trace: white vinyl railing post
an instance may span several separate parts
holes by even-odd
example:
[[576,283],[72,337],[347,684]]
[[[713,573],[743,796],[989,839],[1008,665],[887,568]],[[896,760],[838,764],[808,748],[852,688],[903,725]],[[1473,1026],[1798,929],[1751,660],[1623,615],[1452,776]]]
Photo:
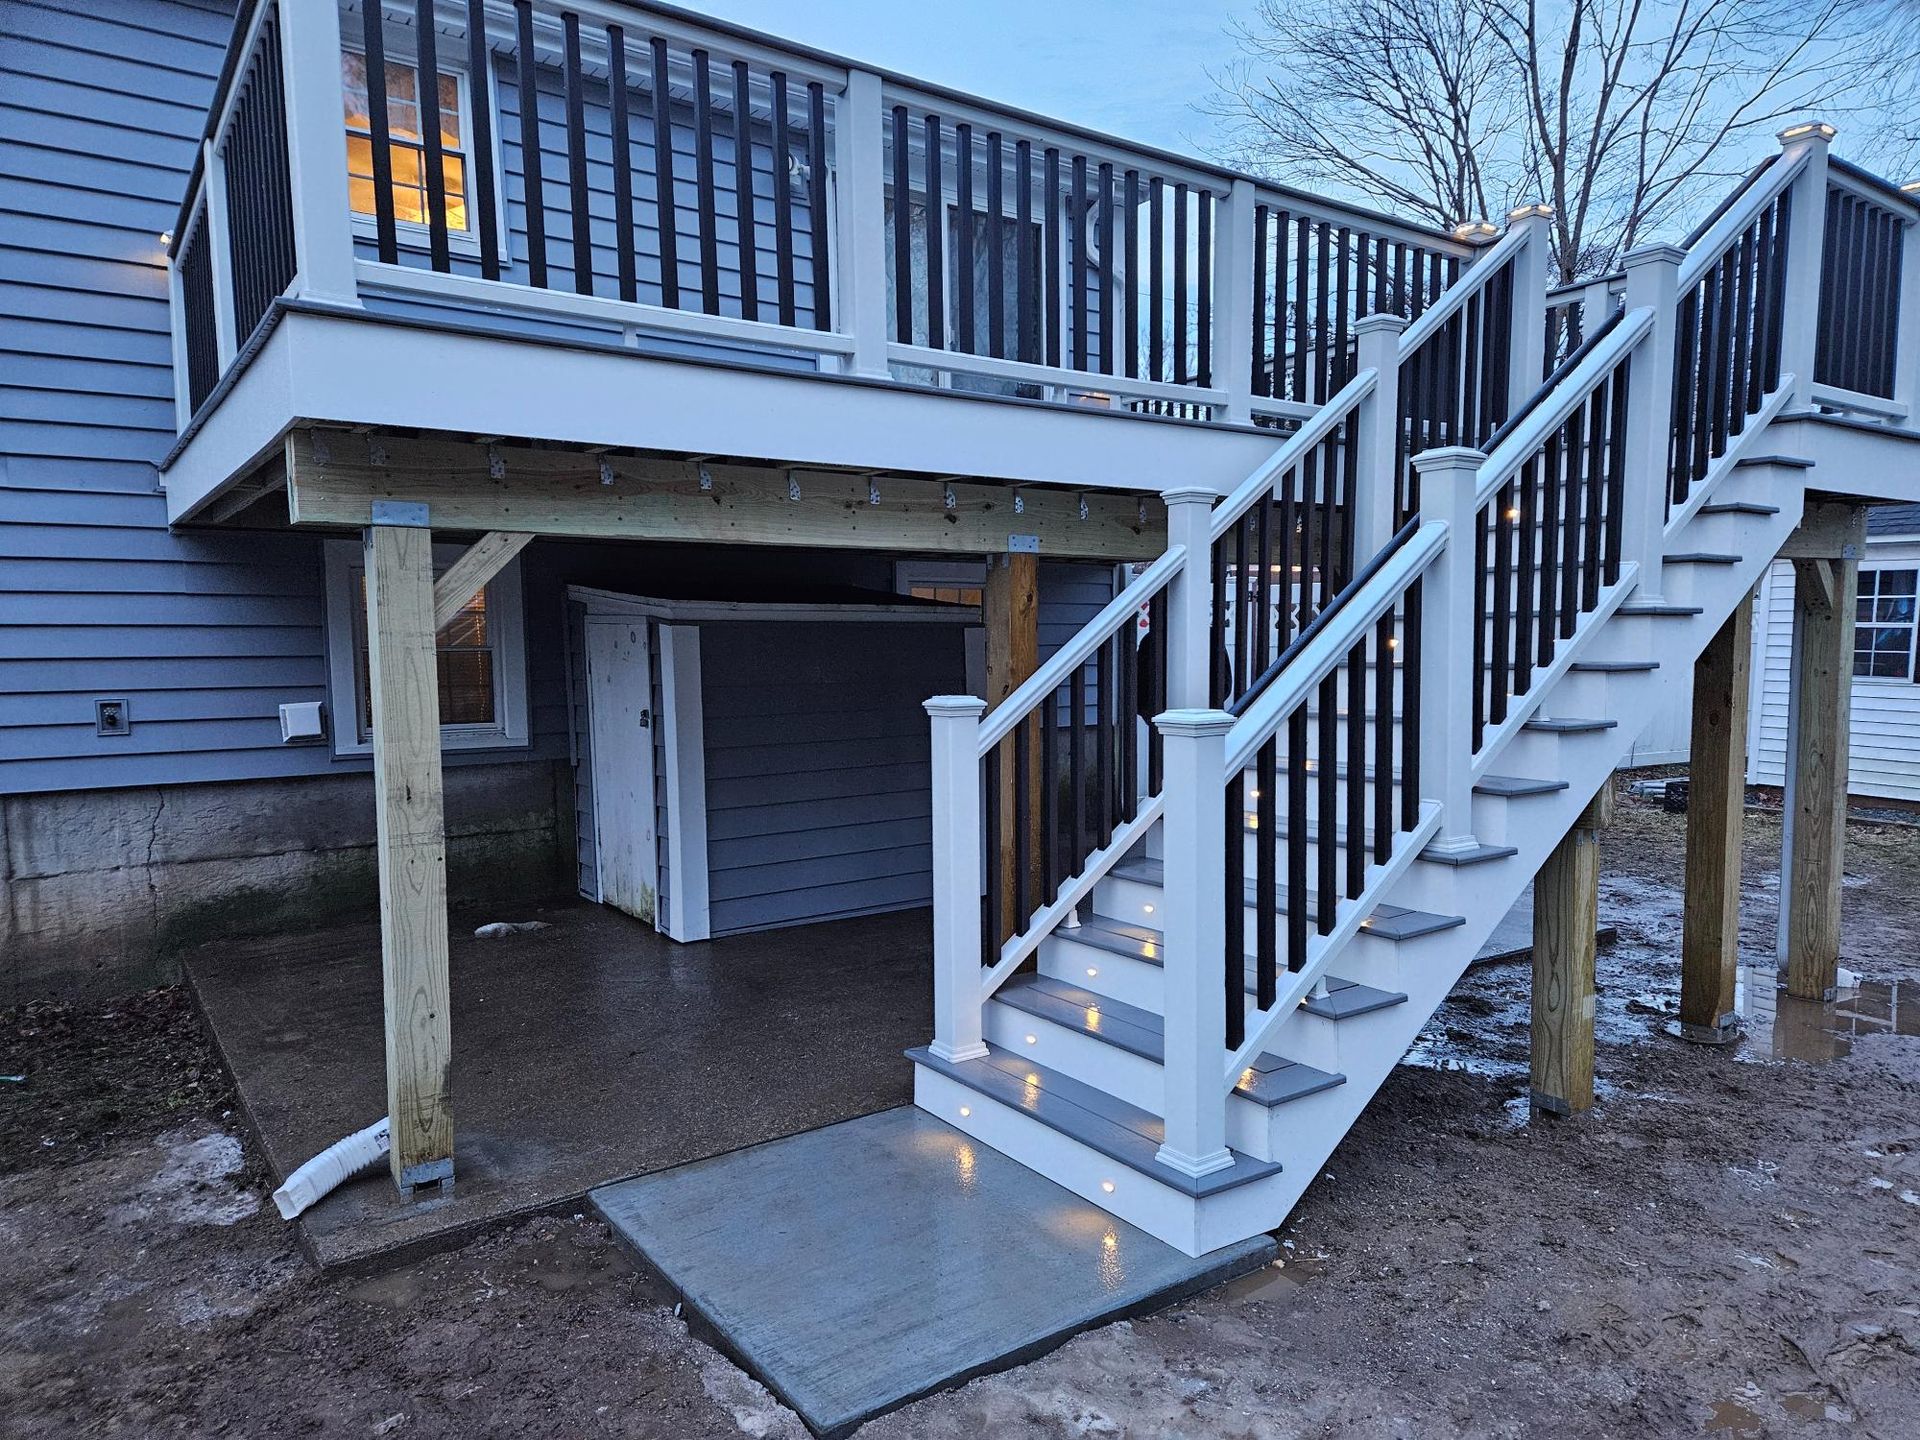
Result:
[[1226,421],[1251,424],[1253,389],[1253,280],[1255,264],[1255,193],[1252,181],[1237,179],[1219,205],[1216,224],[1212,295],[1214,350],[1211,380],[1227,393]]
[[1164,1137],[1156,1159],[1186,1176],[1200,1176],[1229,1166],[1233,1161],[1226,1145],[1226,1097],[1219,1079],[1225,1055],[1225,998],[1221,966],[1227,962],[1222,878],[1225,872],[1225,789],[1226,737],[1234,722],[1227,712],[1209,709],[1171,709],[1154,719],[1163,739],[1166,810],[1163,923],[1164,1043],[1163,1053]]
[[206,201],[204,243],[208,244],[209,272],[213,303],[214,332],[217,373],[224,374],[236,355],[237,344],[232,267],[232,255],[224,160],[214,141],[202,142]]
[[934,1036],[930,1049],[939,1059],[956,1062],[985,1056],[982,1025],[982,809],[979,729],[986,702],[973,696],[935,696],[924,703],[931,721],[932,867],[934,909]]
[[1512,293],[1508,414],[1516,413],[1543,384],[1545,367],[1546,296],[1554,271],[1551,253],[1553,208],[1541,203],[1515,209],[1509,216],[1509,225],[1526,230],[1526,241],[1515,254]]
[[357,307],[358,299],[341,82],[342,35],[337,0],[278,0],[279,34],[284,75],[290,193],[297,271],[293,289],[304,298]]
[[1781,370],[1794,376],[1788,409],[1806,408],[1812,405],[1822,273],[1824,268],[1824,241],[1828,151],[1835,129],[1817,121],[1792,126],[1780,133],[1784,161],[1790,162],[1804,152],[1808,162],[1793,182],[1789,210],[1789,231],[1784,283]]
[[1672,409],[1677,318],[1678,270],[1687,253],[1675,245],[1658,243],[1636,247],[1625,256],[1625,305],[1629,312],[1645,307],[1654,312],[1650,329],[1631,357],[1626,412],[1626,443],[1622,491],[1621,561],[1637,566],[1637,598],[1651,603],[1663,595],[1664,536],[1671,482]]
[[1357,370],[1376,372],[1375,388],[1361,404],[1357,424],[1356,489],[1354,561],[1362,566],[1392,538],[1400,477],[1396,469],[1400,423],[1398,387],[1400,365],[1399,342],[1408,322],[1399,315],[1380,311],[1354,323]]
[[1453,852],[1471,850],[1479,844],[1472,830],[1473,686],[1481,682],[1473,661],[1477,618],[1476,593],[1483,581],[1475,567],[1478,474],[1486,455],[1471,448],[1449,447],[1425,451],[1413,458],[1420,482],[1421,520],[1446,523],[1445,545],[1425,577],[1421,610],[1419,754],[1423,798],[1437,800],[1443,807],[1441,826],[1430,848]]
[[835,110],[833,151],[836,229],[834,250],[838,328],[853,340],[853,353],[845,363],[850,373],[875,378],[888,378],[887,230],[885,209],[884,112],[881,76],[853,69]]
[[[1896,338],[1894,399],[1907,407],[1906,425],[1920,428],[1920,222],[1909,222],[1904,228],[1901,256],[1900,286],[1901,308]],[[1920,204],[1920,180],[1902,186],[1902,192],[1916,204]]]
[[1169,546],[1184,545],[1187,554],[1179,572],[1169,583],[1167,703],[1170,709],[1199,709],[1211,704],[1211,512],[1217,497],[1213,491],[1196,486],[1162,492],[1167,509]]

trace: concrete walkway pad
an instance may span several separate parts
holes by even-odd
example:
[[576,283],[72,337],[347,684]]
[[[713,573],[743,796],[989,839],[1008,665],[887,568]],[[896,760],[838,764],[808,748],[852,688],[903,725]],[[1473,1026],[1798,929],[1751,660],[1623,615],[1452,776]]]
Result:
[[1276,1247],[1265,1235],[1193,1260],[917,1109],[902,1107],[594,1190],[594,1206],[664,1277],[740,1362],[823,1436],[845,1435],[861,1422],[919,1396],[1034,1357],[1086,1328],[1173,1301],[1267,1262]]

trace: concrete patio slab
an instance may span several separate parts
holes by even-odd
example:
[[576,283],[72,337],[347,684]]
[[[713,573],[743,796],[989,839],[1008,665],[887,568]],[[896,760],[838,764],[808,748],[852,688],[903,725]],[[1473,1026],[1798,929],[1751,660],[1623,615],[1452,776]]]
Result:
[[711,1330],[718,1343],[823,1436],[844,1436],[860,1423],[909,1400],[1036,1356],[1084,1329],[1166,1304],[1268,1262],[1277,1247],[1266,1235],[1193,1259],[1108,1214],[923,1112],[903,1107],[595,1190],[591,1202]]

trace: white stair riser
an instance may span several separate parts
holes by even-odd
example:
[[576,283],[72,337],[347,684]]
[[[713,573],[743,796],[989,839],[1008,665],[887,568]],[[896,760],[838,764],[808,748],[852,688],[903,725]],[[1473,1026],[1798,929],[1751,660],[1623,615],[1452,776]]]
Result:
[[1066,1075],[1157,1115],[1164,1112],[1164,1087],[1160,1064],[996,1000],[987,1006],[984,1027],[987,1040],[1014,1055]]

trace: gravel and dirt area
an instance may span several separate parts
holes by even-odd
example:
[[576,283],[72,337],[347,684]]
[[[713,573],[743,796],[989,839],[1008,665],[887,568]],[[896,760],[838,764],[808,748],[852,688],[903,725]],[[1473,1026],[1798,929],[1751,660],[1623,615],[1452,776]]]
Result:
[[[1867,1021],[1830,1008],[1724,1051],[1694,1048],[1664,1035],[1675,1004],[1682,819],[1624,797],[1604,845],[1603,912],[1620,934],[1600,960],[1600,1105],[1574,1121],[1526,1123],[1526,965],[1493,965],[1470,975],[1349,1137],[1282,1233],[1283,1263],[1152,1317],[1087,1333],[1046,1358],[882,1417],[862,1438],[995,1436],[1446,1437],[1920,1435],[1920,1041],[1896,1012],[1909,987],[1920,1013],[1920,828],[1856,823],[1849,829],[1845,962],[1873,981]],[[0,1433],[10,1436],[169,1435],[801,1437],[801,1426],[750,1379],[686,1332],[661,1284],[632,1266],[598,1223],[566,1213],[528,1220],[374,1278],[317,1275],[274,1214],[225,1078],[185,995],[164,990],[85,1010],[36,1005],[0,1017]],[[1777,897],[1778,818],[1750,812],[1742,942],[1756,961],[1770,951]],[[1832,1028],[1849,1034],[1809,1052],[1790,1037]]]

